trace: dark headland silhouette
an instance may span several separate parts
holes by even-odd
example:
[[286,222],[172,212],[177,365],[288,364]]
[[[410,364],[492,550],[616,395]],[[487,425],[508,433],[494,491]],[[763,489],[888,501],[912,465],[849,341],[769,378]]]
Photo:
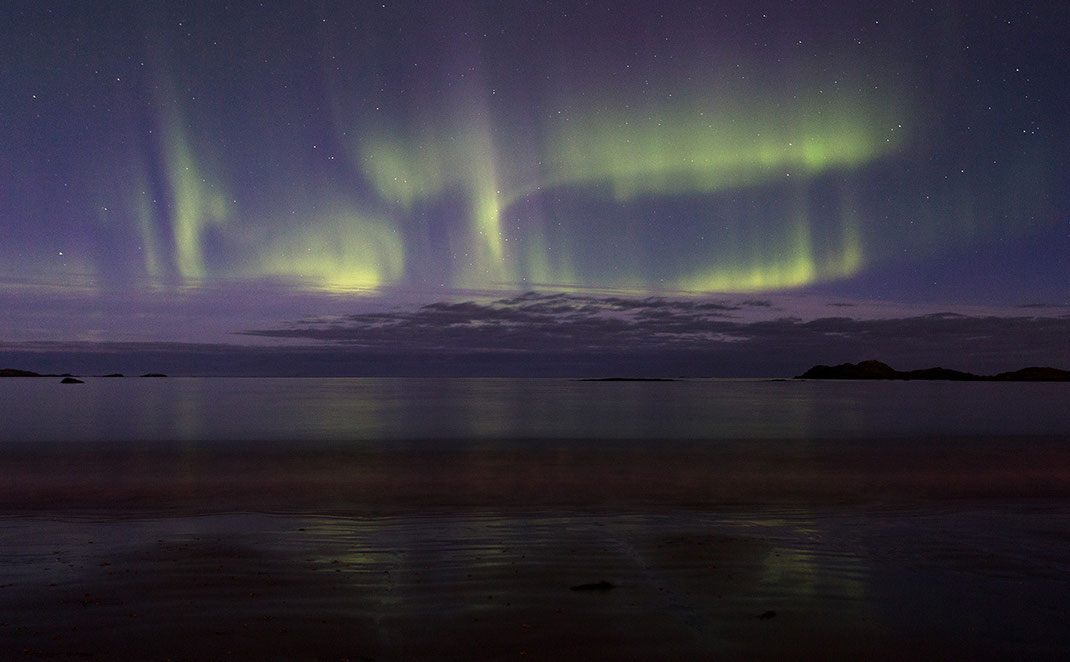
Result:
[[[937,367],[908,371],[899,371],[882,362],[875,360],[869,360],[856,363],[845,363],[834,366],[816,365],[793,379],[860,380],[935,380],[958,381],[1004,381],[1017,382],[1070,381],[1070,371],[1047,367],[1029,367],[1014,371],[999,373],[995,375],[979,375],[967,372]],[[69,373],[55,374],[45,374],[19,369],[5,368],[0,370],[0,377],[49,377],[72,378],[76,376]],[[656,382],[677,381],[670,378],[648,378],[611,377],[607,378],[586,378],[579,381],[645,381]],[[163,373],[145,373],[141,377],[157,378],[166,377]],[[119,372],[101,376],[112,378],[124,377]]]
[[[51,377],[74,378],[75,376],[70,373],[54,374],[44,374],[26,370],[8,368],[0,369],[0,377]],[[148,373],[140,376],[145,377],[166,377],[166,375],[161,373]],[[124,375],[120,373],[112,373],[110,374],[102,375],[102,377],[115,378],[122,378]],[[71,381],[65,383],[83,383]]]
[[1010,372],[1005,372],[994,375],[978,375],[966,372],[938,367],[909,371],[898,371],[884,363],[874,360],[867,360],[856,364],[846,363],[834,366],[816,365],[795,379],[841,379],[874,380],[938,380],[961,381],[1070,381],[1070,371],[1047,367],[1029,367]]
[[46,376],[35,372],[17,369],[5,368],[0,370],[0,377],[37,377]]

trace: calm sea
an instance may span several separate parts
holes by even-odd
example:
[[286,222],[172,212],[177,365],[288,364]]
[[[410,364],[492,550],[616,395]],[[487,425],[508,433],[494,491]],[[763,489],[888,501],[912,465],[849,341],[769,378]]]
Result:
[[699,440],[715,444],[726,441],[759,440],[940,438],[1070,435],[1070,385],[1057,383],[1007,383],[703,380],[664,382],[594,382],[552,379],[415,379],[87,378],[84,385],[60,385],[57,379],[0,379],[0,438],[6,445],[17,442],[200,441],[223,443],[234,441],[335,442],[343,444],[421,440],[439,442],[475,440],[534,443],[550,440]]
[[604,382],[549,379],[354,379],[88,378],[83,385],[60,385],[56,379],[7,379],[0,382],[0,467],[12,478],[1,502],[19,504],[35,495],[41,503],[106,504],[112,501],[223,504],[254,509],[295,507],[320,511],[409,503],[575,506],[639,503],[699,504],[893,501],[962,498],[1070,496],[1070,387],[1057,383],[1003,383],[704,380],[661,382]]

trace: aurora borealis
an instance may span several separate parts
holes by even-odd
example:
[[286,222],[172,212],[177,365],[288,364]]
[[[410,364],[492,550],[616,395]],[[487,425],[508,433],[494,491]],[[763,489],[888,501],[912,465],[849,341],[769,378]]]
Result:
[[[315,3],[117,2],[12,2],[0,8],[3,83],[0,92],[0,302],[9,313],[0,328],[6,342],[265,342],[264,328],[290,328],[300,320],[467,300],[486,302],[530,291],[608,297],[736,302],[752,297],[804,297],[808,309],[841,300],[902,307],[900,313],[1036,305],[1030,312],[1060,319],[1070,310],[1070,187],[1066,186],[1070,11],[1054,2],[987,6],[955,1],[861,6],[856,3],[630,2],[319,2]],[[782,316],[819,317],[782,304]]]

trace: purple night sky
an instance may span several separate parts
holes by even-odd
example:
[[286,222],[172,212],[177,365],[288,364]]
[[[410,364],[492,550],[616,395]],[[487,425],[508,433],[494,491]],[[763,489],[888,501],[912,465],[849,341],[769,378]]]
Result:
[[991,373],[1040,363],[1070,369],[1070,57],[1070,6],[1066,3],[888,2],[550,1],[386,2],[62,2],[9,0],[0,14],[0,366],[46,371],[166,371],[172,374],[387,375],[597,375],[781,376],[799,373],[811,365],[878,358],[905,370],[933,365]]

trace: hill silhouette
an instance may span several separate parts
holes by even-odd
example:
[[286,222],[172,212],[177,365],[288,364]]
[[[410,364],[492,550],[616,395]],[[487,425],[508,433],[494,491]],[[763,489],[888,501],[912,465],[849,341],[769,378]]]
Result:
[[884,363],[876,360],[867,360],[856,364],[846,363],[834,366],[816,365],[795,379],[846,379],[869,380],[935,380],[958,381],[1070,381],[1070,371],[1047,367],[1030,367],[1010,372],[1005,372],[994,375],[977,375],[972,373],[937,367],[908,371],[899,371]]

